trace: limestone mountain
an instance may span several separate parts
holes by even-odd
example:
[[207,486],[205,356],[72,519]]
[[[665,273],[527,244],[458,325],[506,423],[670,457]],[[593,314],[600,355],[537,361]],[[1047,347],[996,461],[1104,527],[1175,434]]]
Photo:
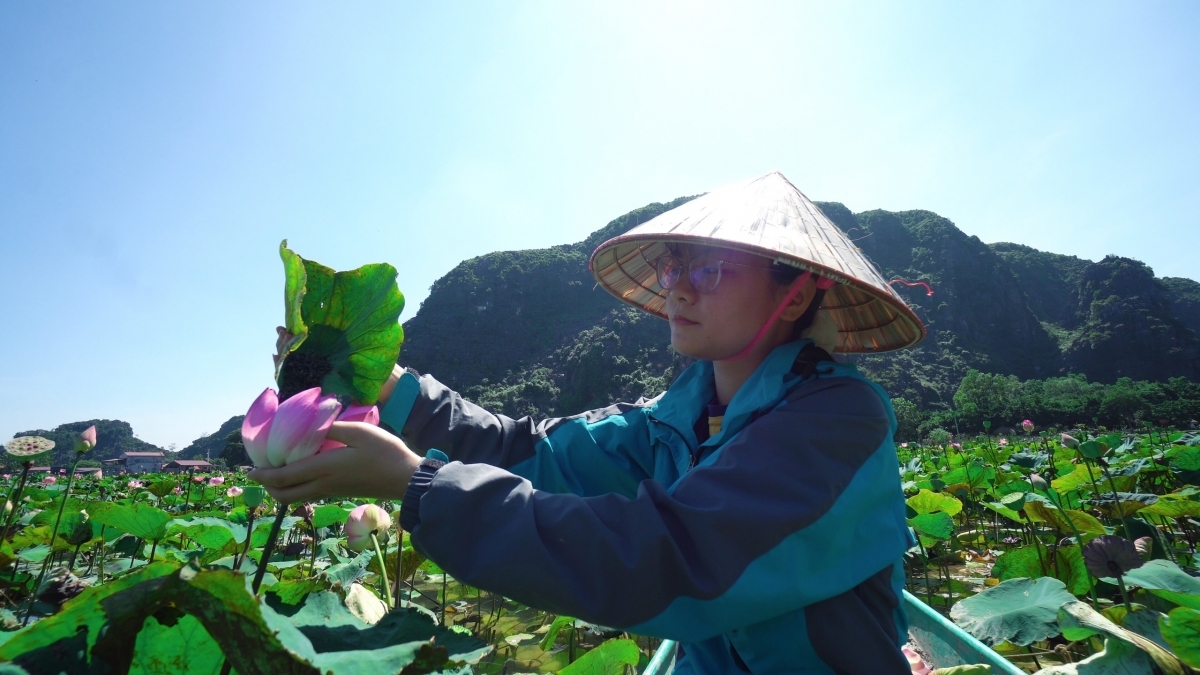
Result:
[[97,419],[63,424],[50,430],[40,429],[19,432],[14,434],[14,438],[22,436],[40,436],[55,442],[55,447],[44,461],[39,461],[42,465],[67,466],[74,460],[74,442],[79,433],[94,425],[97,429],[97,445],[84,456],[88,460],[99,460],[115,458],[124,452],[168,452],[164,449],[135,437],[131,424],[120,420],[101,420]]
[[[934,290],[932,297],[921,287],[896,286],[929,328],[930,337],[913,350],[850,358],[892,393],[929,408],[949,407],[956,387],[970,369],[1025,378],[1042,378],[1074,372],[1103,383],[1125,375],[1155,379],[1181,376],[1198,379],[1195,362],[1196,325],[1200,323],[1200,284],[1188,279],[1158,280],[1143,264],[1114,257],[1098,263],[1009,243],[988,245],[931,211],[892,212],[876,210],[855,214],[840,203],[824,202],[817,204],[875,263],[887,278],[927,282]],[[633,310],[597,287],[587,267],[588,255],[600,243],[692,198],[682,197],[671,202],[651,204],[617,218],[581,242],[542,249],[493,253],[462,262],[434,284],[417,314],[406,323],[401,362],[434,375],[470,399],[506,414],[568,414],[617,401],[659,394],[686,363],[670,350],[667,323]],[[1133,348],[1149,331],[1156,335],[1141,348]]]

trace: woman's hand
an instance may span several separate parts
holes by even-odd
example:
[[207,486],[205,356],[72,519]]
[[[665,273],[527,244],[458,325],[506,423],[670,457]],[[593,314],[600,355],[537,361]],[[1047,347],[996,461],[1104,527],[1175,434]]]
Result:
[[248,477],[264,485],[273,498],[286,504],[341,497],[365,497],[398,501],[403,498],[409,482],[421,460],[399,438],[376,426],[359,422],[334,422],[326,438],[345,443],[347,447],[328,450],[281,468],[259,468],[249,472]]

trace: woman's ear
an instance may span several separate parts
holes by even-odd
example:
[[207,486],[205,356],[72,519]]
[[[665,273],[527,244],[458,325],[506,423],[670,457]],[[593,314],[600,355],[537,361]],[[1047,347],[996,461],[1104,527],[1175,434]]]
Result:
[[[817,289],[815,279],[809,278],[805,282],[802,288],[792,299],[785,308],[780,316],[780,320],[788,322],[793,322],[797,320],[805,313],[816,294]],[[791,286],[785,286],[781,288],[781,296],[780,301],[791,290]]]

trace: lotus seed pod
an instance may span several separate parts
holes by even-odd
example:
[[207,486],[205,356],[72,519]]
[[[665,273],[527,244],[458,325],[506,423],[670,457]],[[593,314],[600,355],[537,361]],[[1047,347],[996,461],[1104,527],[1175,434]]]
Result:
[[249,486],[243,489],[243,498],[248,508],[253,509],[261,505],[265,497],[265,489],[260,486]]

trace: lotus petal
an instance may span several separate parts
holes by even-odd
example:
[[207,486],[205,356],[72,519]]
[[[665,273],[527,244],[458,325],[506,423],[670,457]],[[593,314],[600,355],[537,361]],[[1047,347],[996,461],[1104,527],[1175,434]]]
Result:
[[278,397],[275,391],[268,388],[256,399],[246,414],[242,427],[242,437],[244,446],[252,462],[258,467],[269,467],[267,452],[267,442],[275,414],[279,406]]
[[[369,406],[352,405],[344,409],[342,413],[338,416],[337,421],[342,422],[362,422],[378,426],[380,418],[378,407],[373,405]],[[322,452],[333,449],[345,447],[345,444],[331,439],[326,439],[322,444],[318,452]]]
[[267,458],[271,467],[278,467],[286,465],[315,454],[325,440],[325,436],[342,407],[334,396],[322,396],[318,386],[296,394],[280,404],[275,413],[267,444]]

